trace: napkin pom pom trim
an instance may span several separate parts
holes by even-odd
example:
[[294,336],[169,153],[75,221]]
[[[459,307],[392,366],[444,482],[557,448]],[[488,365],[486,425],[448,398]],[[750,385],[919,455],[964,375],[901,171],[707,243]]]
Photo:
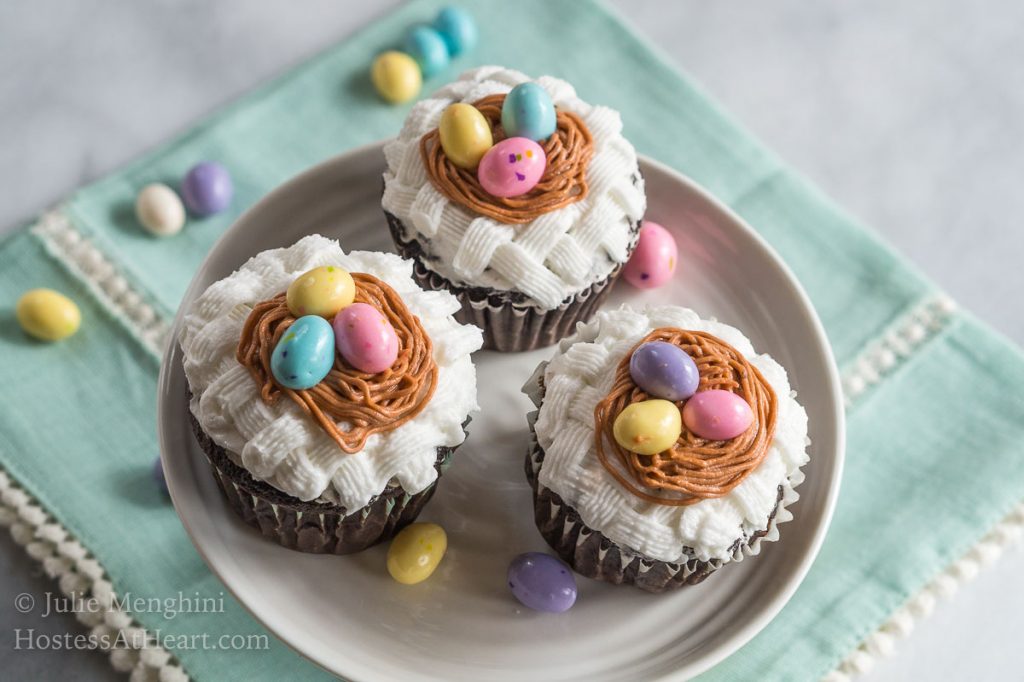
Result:
[[48,253],[86,286],[100,304],[127,328],[131,335],[137,339],[147,351],[156,357],[160,357],[171,328],[157,311],[132,286],[111,259],[78,230],[61,210],[55,210],[44,213],[30,231],[41,240]]
[[122,608],[103,567],[65,527],[49,515],[33,497],[16,485],[5,471],[0,467],[0,526],[8,527],[15,542],[25,547],[26,553],[42,565],[44,572],[58,583],[77,619],[89,629],[89,634],[99,642],[113,643],[107,650],[113,668],[120,672],[131,672],[131,680],[173,680],[177,682],[187,682],[189,677],[167,650]]
[[974,578],[982,568],[994,562],[1007,547],[1017,542],[1024,531],[1024,502],[1020,503],[962,556],[929,582],[898,609],[876,630],[870,634],[832,671],[823,677],[823,682],[846,682],[871,670],[878,658],[890,656],[897,641],[909,635],[917,621],[929,617],[939,599],[949,599],[961,585]]

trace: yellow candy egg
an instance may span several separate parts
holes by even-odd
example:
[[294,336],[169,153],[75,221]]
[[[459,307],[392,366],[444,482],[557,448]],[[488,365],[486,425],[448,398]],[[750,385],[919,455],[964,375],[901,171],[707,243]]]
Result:
[[613,425],[613,432],[616,442],[625,449],[638,454],[651,455],[667,450],[674,444],[681,434],[682,422],[680,411],[674,403],[661,399],[651,399],[628,405],[616,418]]
[[396,104],[405,102],[416,97],[420,91],[422,84],[422,74],[419,66],[413,58],[406,54],[398,51],[387,51],[377,56],[372,65],[371,72],[371,78],[375,88],[383,99]]
[[44,288],[29,290],[16,303],[16,318],[23,329],[32,336],[45,341],[57,341],[73,335],[79,328],[81,321],[81,314],[77,305],[67,297],[56,291]]
[[446,155],[457,167],[468,169],[475,169],[484,155],[493,145],[493,138],[490,125],[480,111],[472,105],[463,103],[455,103],[448,106],[442,114],[439,125],[440,141]]
[[401,531],[393,540],[387,554],[387,570],[397,582],[404,584],[416,584],[429,578],[438,566],[447,549],[447,539],[445,531],[439,525],[431,523],[413,523]]
[[353,302],[355,293],[355,284],[349,272],[337,266],[321,266],[305,273],[292,282],[287,291],[286,300],[290,313],[296,317],[308,315],[317,315],[331,320],[337,312]]

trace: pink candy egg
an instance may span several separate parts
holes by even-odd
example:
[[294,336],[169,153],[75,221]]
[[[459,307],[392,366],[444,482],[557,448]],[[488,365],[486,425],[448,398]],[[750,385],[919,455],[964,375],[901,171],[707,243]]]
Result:
[[372,306],[365,303],[352,303],[338,312],[334,319],[333,324],[337,349],[348,364],[365,373],[373,374],[381,372],[391,367],[397,359],[399,344],[397,335],[392,325],[381,312]]
[[678,259],[678,249],[672,234],[660,224],[645,220],[640,231],[637,247],[623,269],[623,275],[627,281],[635,287],[644,289],[658,287],[670,279],[674,273]]
[[692,433],[704,439],[715,441],[729,440],[743,434],[752,424],[754,416],[749,404],[739,395],[725,390],[713,389],[695,393],[685,404],[682,411],[683,421],[687,429]]
[[512,197],[521,195],[531,190],[540,180],[546,168],[546,155],[542,147],[535,141],[521,137],[512,137],[504,140],[496,144],[487,151],[480,161],[477,172],[478,179],[483,188],[492,195],[499,197]]

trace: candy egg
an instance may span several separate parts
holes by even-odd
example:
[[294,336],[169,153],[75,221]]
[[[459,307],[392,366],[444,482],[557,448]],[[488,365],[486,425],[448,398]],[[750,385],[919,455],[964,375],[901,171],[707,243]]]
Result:
[[30,290],[21,296],[17,302],[15,312],[17,320],[25,332],[39,340],[48,341],[57,341],[73,335],[80,328],[81,316],[79,308],[71,299],[56,291],[44,288]]
[[135,205],[136,217],[143,227],[152,234],[158,236],[170,236],[179,232],[184,225],[186,217],[184,206],[176,193],[167,185],[159,183],[153,183],[143,188],[138,194]]
[[271,354],[271,371],[277,383],[287,388],[298,390],[312,388],[325,378],[334,365],[334,332],[329,322],[317,315],[307,315],[296,320],[286,330]]
[[496,197],[509,197],[518,196],[530,191],[540,181],[546,167],[546,156],[542,147],[532,140],[521,137],[514,137],[503,140],[491,147],[480,161],[477,173],[478,179],[485,191]]
[[554,613],[561,613],[572,607],[576,600],[577,590],[575,578],[566,564],[554,557],[540,552],[528,552],[515,557],[510,564],[507,575],[508,584],[513,594],[523,605],[535,610]]
[[738,394],[725,390],[713,389],[696,393],[685,404],[683,410],[683,419],[688,430],[701,438],[714,441],[728,440],[743,434],[753,423],[754,415],[748,403]]
[[157,457],[153,465],[152,472],[153,478],[161,492],[168,496],[169,491],[164,469],[160,457]]
[[365,373],[372,374],[381,372],[391,367],[397,359],[399,344],[397,335],[392,325],[380,311],[369,304],[361,303],[353,303],[339,312],[333,323],[337,348],[348,364]]
[[394,51],[388,51],[377,56],[373,63],[371,70],[371,78],[375,88],[381,97],[389,102],[397,104],[411,100],[419,94],[422,86],[422,77],[420,68],[414,59],[405,53]]
[[475,169],[484,155],[493,145],[493,140],[491,127],[480,111],[470,104],[455,103],[448,106],[442,114],[439,125],[440,141],[446,155],[456,166],[467,169]]
[[634,351],[630,359],[630,374],[634,382],[649,395],[674,402],[685,400],[696,392],[700,378],[698,369],[692,357],[676,345],[662,341],[653,341],[642,344]]
[[508,137],[522,137],[538,141],[547,140],[556,130],[556,115],[554,106],[550,96],[540,85],[532,82],[524,82],[514,87],[507,95],[502,106],[501,119],[503,129]]
[[613,425],[613,434],[617,443],[626,450],[643,455],[652,455],[670,449],[681,435],[682,425],[680,411],[673,402],[661,399],[651,399],[630,404],[618,414]]
[[678,260],[678,248],[672,234],[660,224],[645,220],[640,231],[638,244],[622,271],[623,277],[633,286],[644,289],[658,287],[670,279],[674,273]]
[[337,266],[322,266],[308,271],[294,280],[287,290],[286,297],[287,306],[293,316],[316,315],[331,319],[343,308],[351,304],[355,294],[355,284],[349,272]]
[[447,6],[441,10],[434,22],[433,26],[441,35],[451,56],[456,56],[473,48],[478,40],[478,32],[476,23],[470,14],[461,8],[454,6]]
[[228,207],[233,195],[233,186],[230,174],[224,166],[215,162],[202,162],[192,167],[186,175],[182,183],[182,195],[186,206],[193,213],[199,216],[211,215],[222,211]]
[[419,583],[430,577],[441,561],[447,549],[447,539],[445,531],[441,526],[431,523],[413,523],[405,528],[395,536],[387,552],[387,570],[397,582],[409,585]]
[[406,51],[418,64],[424,77],[430,77],[448,65],[450,57],[447,46],[444,39],[438,31],[428,25],[419,25],[413,27],[406,36],[404,46]]

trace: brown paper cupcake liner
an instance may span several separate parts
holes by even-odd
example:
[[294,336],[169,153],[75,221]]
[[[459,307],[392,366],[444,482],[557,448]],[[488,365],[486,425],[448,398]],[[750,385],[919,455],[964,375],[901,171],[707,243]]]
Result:
[[[540,484],[539,477],[545,453],[537,441],[534,427],[538,412],[534,411],[527,415],[531,436],[531,446],[525,462],[526,476],[533,490],[535,523],[542,536],[552,549],[578,573],[586,577],[611,583],[632,585],[649,592],[658,593],[700,583],[724,565],[759,553],[762,542],[777,540],[779,536],[777,524],[793,518],[785,506],[799,498],[789,481],[779,485],[776,505],[770,515],[765,529],[737,539],[730,549],[730,556],[726,559],[699,560],[688,547],[683,553],[692,556],[685,562],[674,563],[653,559],[629,547],[618,544],[584,523],[578,512],[553,491]],[[543,369],[547,364],[542,362],[528,384],[537,386],[530,397],[538,407],[543,398]]]
[[[433,495],[438,480],[417,494],[409,494],[400,485],[390,485],[360,510],[350,514],[341,506],[327,502],[304,502],[252,477],[249,472],[232,461],[224,448],[215,443],[190,413],[192,429],[210,464],[219,487],[230,507],[249,525],[260,531],[263,536],[287,548],[308,553],[339,554],[354,553],[391,538],[407,525],[413,522]],[[448,466],[456,447],[439,448],[435,465],[439,479]]]
[[[531,305],[521,292],[457,285],[427,267],[423,249],[418,241],[404,239],[404,226],[397,217],[385,211],[392,238],[400,255],[414,261],[414,276],[420,287],[431,290],[449,290],[459,301],[461,308],[454,316],[461,323],[474,325],[483,330],[484,348],[506,352],[526,351],[552,345],[575,331],[577,323],[588,321],[599,308],[610,292],[623,266],[617,265],[608,276],[577,293],[552,310]],[[635,246],[640,227],[640,222],[633,226],[630,252]]]

